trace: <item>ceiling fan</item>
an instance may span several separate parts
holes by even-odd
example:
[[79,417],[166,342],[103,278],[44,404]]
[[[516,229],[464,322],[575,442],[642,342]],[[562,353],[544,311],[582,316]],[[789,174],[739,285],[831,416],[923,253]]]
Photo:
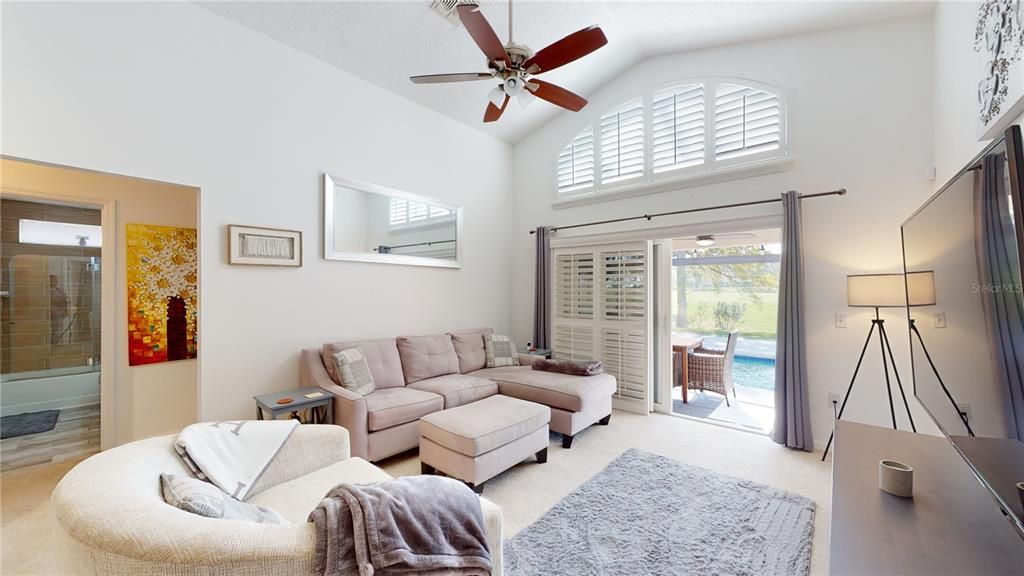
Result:
[[756,234],[744,232],[740,232],[738,233],[705,234],[689,237],[679,238],[679,240],[694,240],[697,245],[703,247],[708,247],[714,245],[717,239],[730,237],[735,238],[756,238]]
[[423,84],[457,82],[497,79],[502,82],[489,94],[489,101],[484,116],[484,122],[492,122],[499,119],[512,96],[518,96],[523,105],[535,96],[571,111],[579,111],[588,103],[585,99],[559,86],[534,78],[534,75],[555,69],[578,59],[607,44],[607,39],[598,25],[590,26],[569,35],[535,53],[527,46],[512,41],[512,0],[509,4],[509,42],[503,45],[495,32],[475,3],[460,3],[456,7],[459,19],[486,57],[489,72],[422,75],[410,77],[412,83]]

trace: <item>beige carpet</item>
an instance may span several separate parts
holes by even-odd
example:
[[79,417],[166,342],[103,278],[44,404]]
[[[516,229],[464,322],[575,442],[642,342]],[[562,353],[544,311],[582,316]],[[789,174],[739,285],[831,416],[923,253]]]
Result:
[[[553,436],[548,463],[542,465],[526,462],[486,483],[484,495],[504,508],[507,539],[535,520],[558,501],[628,448],[636,448],[730,475],[752,480],[806,496],[816,502],[811,574],[826,574],[828,565],[828,537],[831,463],[822,463],[812,454],[786,450],[772,443],[767,437],[669,416],[641,416],[615,412],[610,426],[595,426],[580,434],[570,450],[564,450]],[[10,471],[0,475],[0,574],[53,574],[47,559],[50,553],[47,518],[49,512],[48,495],[57,481],[75,462],[65,462]],[[419,463],[414,453],[393,458],[381,463],[393,475],[419,474]]]

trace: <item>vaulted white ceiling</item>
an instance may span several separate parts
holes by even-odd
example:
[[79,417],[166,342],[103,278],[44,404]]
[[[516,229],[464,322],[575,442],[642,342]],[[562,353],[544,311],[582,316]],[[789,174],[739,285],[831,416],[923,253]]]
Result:
[[[377,85],[513,144],[562,111],[553,105],[537,100],[524,109],[513,102],[498,122],[484,125],[482,121],[488,93],[496,81],[414,86],[407,77],[418,74],[487,71],[484,57],[463,28],[451,24],[430,9],[430,0],[401,1],[289,2],[200,2],[203,7]],[[685,2],[681,1],[575,2],[517,0],[514,4],[514,40],[538,50],[568,34],[592,24],[600,24],[610,43],[591,55],[541,77],[586,97],[633,65],[650,56],[801,33],[927,13],[935,6],[930,2]],[[508,2],[482,0],[482,11],[504,42],[508,39]]]

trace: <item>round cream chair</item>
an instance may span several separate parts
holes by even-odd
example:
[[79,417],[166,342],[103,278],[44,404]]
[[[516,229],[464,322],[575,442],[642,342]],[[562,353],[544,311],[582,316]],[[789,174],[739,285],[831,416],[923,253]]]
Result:
[[[234,575],[311,574],[315,546],[313,525],[305,521],[308,514],[332,487],[343,482],[358,483],[388,480],[391,476],[364,460],[349,457],[348,433],[343,427],[326,425],[301,425],[293,433],[255,485],[247,501],[275,509],[290,523],[277,525],[200,517],[165,504],[161,492],[160,473],[190,475],[172,448],[176,434],[133,442],[95,455],[76,466],[58,484],[51,497],[59,574],[161,575]],[[481,503],[496,576],[501,574],[502,521],[500,508],[483,498]]]

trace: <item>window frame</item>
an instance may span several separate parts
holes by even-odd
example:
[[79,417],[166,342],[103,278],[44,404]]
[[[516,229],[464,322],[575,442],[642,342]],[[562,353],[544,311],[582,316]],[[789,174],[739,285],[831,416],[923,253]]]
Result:
[[[557,207],[605,201],[623,197],[661,192],[666,190],[780,171],[786,168],[792,161],[792,144],[789,137],[789,93],[783,87],[746,78],[730,76],[700,76],[682,78],[649,87],[639,94],[633,94],[590,116],[584,126],[573,135],[554,155],[555,181],[553,206]],[[779,148],[722,160],[715,160],[714,133],[715,98],[719,85],[730,84],[767,92],[777,97],[779,104]],[[704,101],[704,160],[701,164],[653,172],[653,113],[654,95],[675,88],[688,85],[702,85]],[[601,173],[601,119],[639,98],[643,112],[643,169],[640,174],[626,179],[604,182]],[[558,189],[558,161],[564,150],[588,129],[592,135],[594,171],[591,183]]]

